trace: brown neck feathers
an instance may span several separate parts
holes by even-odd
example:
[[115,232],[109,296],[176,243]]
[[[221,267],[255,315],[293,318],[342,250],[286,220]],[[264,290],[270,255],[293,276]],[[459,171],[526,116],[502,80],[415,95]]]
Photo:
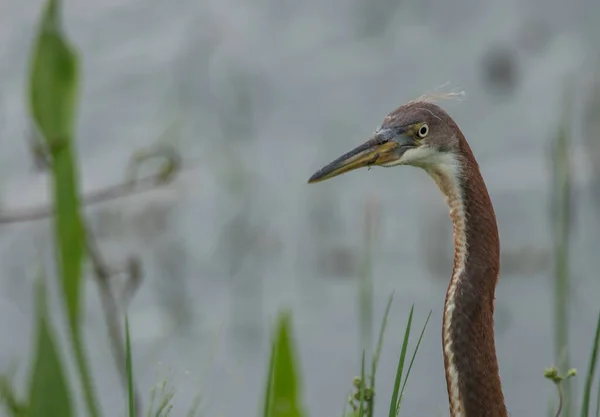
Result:
[[499,239],[495,215],[487,189],[471,150],[465,139],[460,136],[460,154],[458,160],[460,173],[453,178],[443,170],[434,170],[430,173],[446,196],[453,224],[455,252],[453,274],[446,297],[443,324],[443,337],[444,359],[451,417],[506,417],[507,413],[499,375],[495,348],[493,315],[495,292],[499,271]]

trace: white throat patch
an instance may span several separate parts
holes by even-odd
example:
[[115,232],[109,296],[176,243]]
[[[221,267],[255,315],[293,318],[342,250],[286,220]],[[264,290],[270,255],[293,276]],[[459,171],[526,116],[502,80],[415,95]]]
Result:
[[[418,166],[422,160],[428,161],[423,167],[435,181],[445,197],[450,210],[450,215],[453,225],[454,251],[454,266],[453,273],[448,290],[444,309],[443,332],[443,351],[448,363],[446,372],[448,378],[449,390],[451,398],[451,417],[464,417],[464,408],[458,385],[459,378],[458,371],[455,364],[453,342],[451,332],[453,318],[455,307],[455,298],[460,280],[463,274],[468,254],[466,235],[466,218],[463,201],[462,188],[460,184],[462,177],[462,165],[454,155],[447,153],[437,153],[433,155],[425,155],[417,162]],[[419,153],[414,153],[419,157]]]

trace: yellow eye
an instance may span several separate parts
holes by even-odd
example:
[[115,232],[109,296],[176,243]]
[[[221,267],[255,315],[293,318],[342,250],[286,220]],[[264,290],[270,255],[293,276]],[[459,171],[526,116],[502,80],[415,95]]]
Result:
[[423,124],[422,124],[417,132],[417,135],[421,138],[423,138],[427,136],[429,132],[429,128],[427,124],[425,123]]

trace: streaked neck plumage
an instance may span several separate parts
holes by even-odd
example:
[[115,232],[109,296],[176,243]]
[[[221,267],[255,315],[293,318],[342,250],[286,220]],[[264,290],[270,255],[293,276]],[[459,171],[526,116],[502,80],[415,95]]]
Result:
[[459,141],[460,153],[446,154],[440,164],[426,169],[446,198],[453,224],[454,250],[454,264],[452,277],[447,291],[443,319],[442,339],[445,369],[451,417],[507,417],[499,374],[495,348],[493,315],[495,292],[499,271],[499,238],[494,210],[486,187],[469,145],[461,134]]

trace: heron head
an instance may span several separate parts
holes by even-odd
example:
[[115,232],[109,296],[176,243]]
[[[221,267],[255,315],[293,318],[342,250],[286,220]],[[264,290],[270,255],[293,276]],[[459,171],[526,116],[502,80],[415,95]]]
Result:
[[366,142],[343,155],[321,169],[312,176],[308,182],[313,183],[323,181],[359,168],[374,166],[390,167],[400,165],[409,165],[419,167],[429,171],[455,162],[455,157],[460,151],[460,130],[450,116],[438,106],[430,102],[424,101],[415,101],[401,106],[386,116],[381,125]]

